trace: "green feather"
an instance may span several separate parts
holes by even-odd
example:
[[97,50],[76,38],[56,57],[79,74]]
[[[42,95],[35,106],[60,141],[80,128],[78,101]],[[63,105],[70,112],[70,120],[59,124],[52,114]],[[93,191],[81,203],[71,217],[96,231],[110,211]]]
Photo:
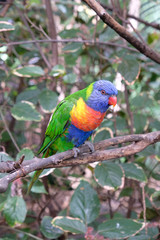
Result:
[[43,171],[43,169],[41,170],[39,170],[35,172],[31,181],[27,190],[27,196],[29,194],[33,185],[38,179],[40,175]]
[[[62,152],[73,148],[74,147],[72,143],[70,142],[66,142],[65,136],[62,135],[67,131],[67,130],[70,124],[70,113],[74,105],[80,97],[85,101],[87,99],[93,88],[92,83],[89,87],[79,91],[67,97],[61,102],[58,105],[55,111],[52,116],[50,121],[47,127],[45,135],[45,138],[38,152],[38,154],[43,153],[43,157],[45,158],[56,153],[57,152]],[[36,181],[42,172],[44,170],[39,170],[35,172],[35,173],[28,188],[27,194],[28,193],[29,193],[33,185]]]

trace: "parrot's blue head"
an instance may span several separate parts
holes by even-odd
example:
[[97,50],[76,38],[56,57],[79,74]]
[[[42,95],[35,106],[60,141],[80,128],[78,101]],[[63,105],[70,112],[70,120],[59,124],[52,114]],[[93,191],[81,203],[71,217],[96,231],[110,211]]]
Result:
[[116,88],[110,81],[104,80],[99,80],[89,86],[88,89],[89,94],[88,98],[86,102],[88,106],[97,111],[104,112],[112,105],[115,106],[117,102],[117,96],[118,92]]

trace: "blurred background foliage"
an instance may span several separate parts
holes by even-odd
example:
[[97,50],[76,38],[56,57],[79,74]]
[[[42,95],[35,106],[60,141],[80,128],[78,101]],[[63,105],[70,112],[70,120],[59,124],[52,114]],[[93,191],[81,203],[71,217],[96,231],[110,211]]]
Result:
[[[96,142],[110,137],[136,133],[145,133],[160,130],[160,66],[141,54],[101,21],[92,10],[80,0],[73,1],[31,0],[24,1],[15,0],[9,7],[5,13],[5,1],[1,1],[0,10],[0,108],[0,161],[18,160],[23,153],[26,160],[32,159],[41,144],[50,115],[54,110],[58,102],[70,94],[99,79],[107,79],[114,83],[119,91],[118,98],[118,105],[114,111],[109,110],[103,122],[94,135],[92,140]],[[158,239],[159,234],[160,196],[159,179],[160,146],[158,143],[133,156],[127,157],[101,163],[55,170],[51,169],[49,176],[47,169],[46,175],[35,184],[30,195],[26,197],[26,190],[32,175],[14,182],[6,193],[0,195],[0,239],[6,240],[13,239],[122,239]],[[137,9],[139,18],[149,23],[159,23],[160,1],[156,0],[117,1],[101,0],[102,4],[117,21],[125,26],[134,35],[147,43],[154,51],[159,51],[160,43],[160,33],[158,29],[131,18],[127,14],[133,15],[132,10]],[[144,231],[144,221],[148,221],[148,227]],[[57,39],[56,43],[49,40]],[[5,175],[1,173],[0,178]],[[132,24],[128,24],[128,19]]]

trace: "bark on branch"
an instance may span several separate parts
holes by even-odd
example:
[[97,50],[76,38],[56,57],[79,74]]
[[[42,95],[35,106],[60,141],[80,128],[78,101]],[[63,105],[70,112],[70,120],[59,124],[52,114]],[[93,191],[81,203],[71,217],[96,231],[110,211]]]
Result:
[[28,40],[12,42],[4,43],[0,43],[0,47],[3,46],[14,46],[22,44],[35,43],[45,43],[49,42],[58,43],[71,43],[75,42],[77,43],[81,43],[93,46],[98,45],[105,45],[114,47],[118,47],[127,49],[134,52],[139,52],[136,49],[129,47],[128,46],[112,42],[97,41],[91,40],[87,40],[76,38],[72,38],[74,39],[45,39],[37,40],[39,39],[33,40]]
[[[136,134],[124,136],[117,137],[109,139],[99,142],[94,145],[95,149],[94,153],[90,154],[89,150],[87,146],[82,146],[78,149],[80,149],[80,154],[77,158],[73,158],[74,154],[73,150],[71,150],[61,153],[56,154],[50,157],[43,159],[36,157],[30,160],[24,161],[20,164],[15,164],[17,163],[12,161],[4,162],[0,162],[0,173],[8,172],[6,173],[10,173],[4,177],[0,179],[0,193],[5,192],[7,189],[9,184],[18,178],[23,177],[32,172],[36,170],[50,168],[58,168],[78,165],[92,163],[97,161],[101,161],[113,159],[127,156],[135,154],[141,151],[150,145],[160,141],[160,131],[156,131],[158,132],[153,132],[145,134]],[[131,144],[118,148],[117,145],[120,144],[128,143],[130,142]],[[110,147],[114,145],[114,148],[106,150],[106,148]]]
[[[141,23],[142,23],[147,26],[150,27],[154,28],[158,30],[160,30],[160,24],[158,23],[152,22],[148,22],[138,17],[128,13],[127,12],[126,17],[129,18],[134,19]],[[105,9],[110,11],[114,11],[114,9],[112,7],[105,4],[101,4],[104,8]]]
[[152,49],[146,44],[143,43],[135,37],[129,32],[128,32],[126,28],[119,24],[114,18],[110,16],[102,6],[95,0],[82,0],[92,9],[93,9],[102,20],[105,23],[118,33],[121,37],[127,40],[127,42],[128,42],[143,54],[148,57],[154,61],[158,63],[160,63],[160,54],[156,52]]

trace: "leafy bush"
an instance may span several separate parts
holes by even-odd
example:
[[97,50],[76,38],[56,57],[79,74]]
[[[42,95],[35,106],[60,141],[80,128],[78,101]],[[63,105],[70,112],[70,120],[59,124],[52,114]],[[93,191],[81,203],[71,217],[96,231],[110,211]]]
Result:
[[[108,79],[116,85],[119,91],[118,98],[118,106],[115,114],[110,109],[101,125],[94,134],[92,140],[97,142],[113,136],[125,135],[135,133],[139,134],[157,131],[160,129],[160,78],[160,66],[137,51],[129,44],[124,46],[123,39],[115,32],[104,24],[87,5],[78,1],[47,1],[52,3],[54,18],[49,13],[47,4],[40,0],[30,0],[28,1],[15,1],[6,12],[6,16],[0,19],[0,30],[2,34],[0,50],[0,104],[0,128],[1,148],[0,157],[1,161],[17,161],[24,153],[26,161],[31,160],[36,153],[44,136],[45,131],[50,115],[54,110],[58,102],[64,97],[98,79]],[[157,143],[134,155],[108,161],[82,166],[45,170],[42,178],[35,183],[30,194],[26,195],[27,187],[34,173],[30,173],[28,177],[18,179],[11,184],[6,192],[0,195],[1,227],[0,236],[2,240],[8,239],[85,239],[89,240],[96,239],[102,240],[107,239],[158,239],[159,233],[159,224],[158,220],[160,205],[159,173],[160,145]],[[160,4],[156,1],[146,1],[141,1],[139,17],[146,21],[160,23],[159,16]],[[157,29],[147,26],[143,23],[139,23],[137,30],[149,46],[155,50],[159,50],[160,35]],[[53,20],[56,26],[59,43],[51,43],[49,38],[53,38],[53,32],[54,26],[47,20]],[[124,1],[120,1],[121,12],[125,8]],[[122,24],[123,20],[116,15],[116,20]],[[57,48],[59,55],[56,56],[54,48]],[[7,174],[2,172],[0,177],[1,179]],[[110,1],[101,1],[105,6]],[[127,12],[131,1],[127,1]],[[5,5],[1,5],[3,11]]]

